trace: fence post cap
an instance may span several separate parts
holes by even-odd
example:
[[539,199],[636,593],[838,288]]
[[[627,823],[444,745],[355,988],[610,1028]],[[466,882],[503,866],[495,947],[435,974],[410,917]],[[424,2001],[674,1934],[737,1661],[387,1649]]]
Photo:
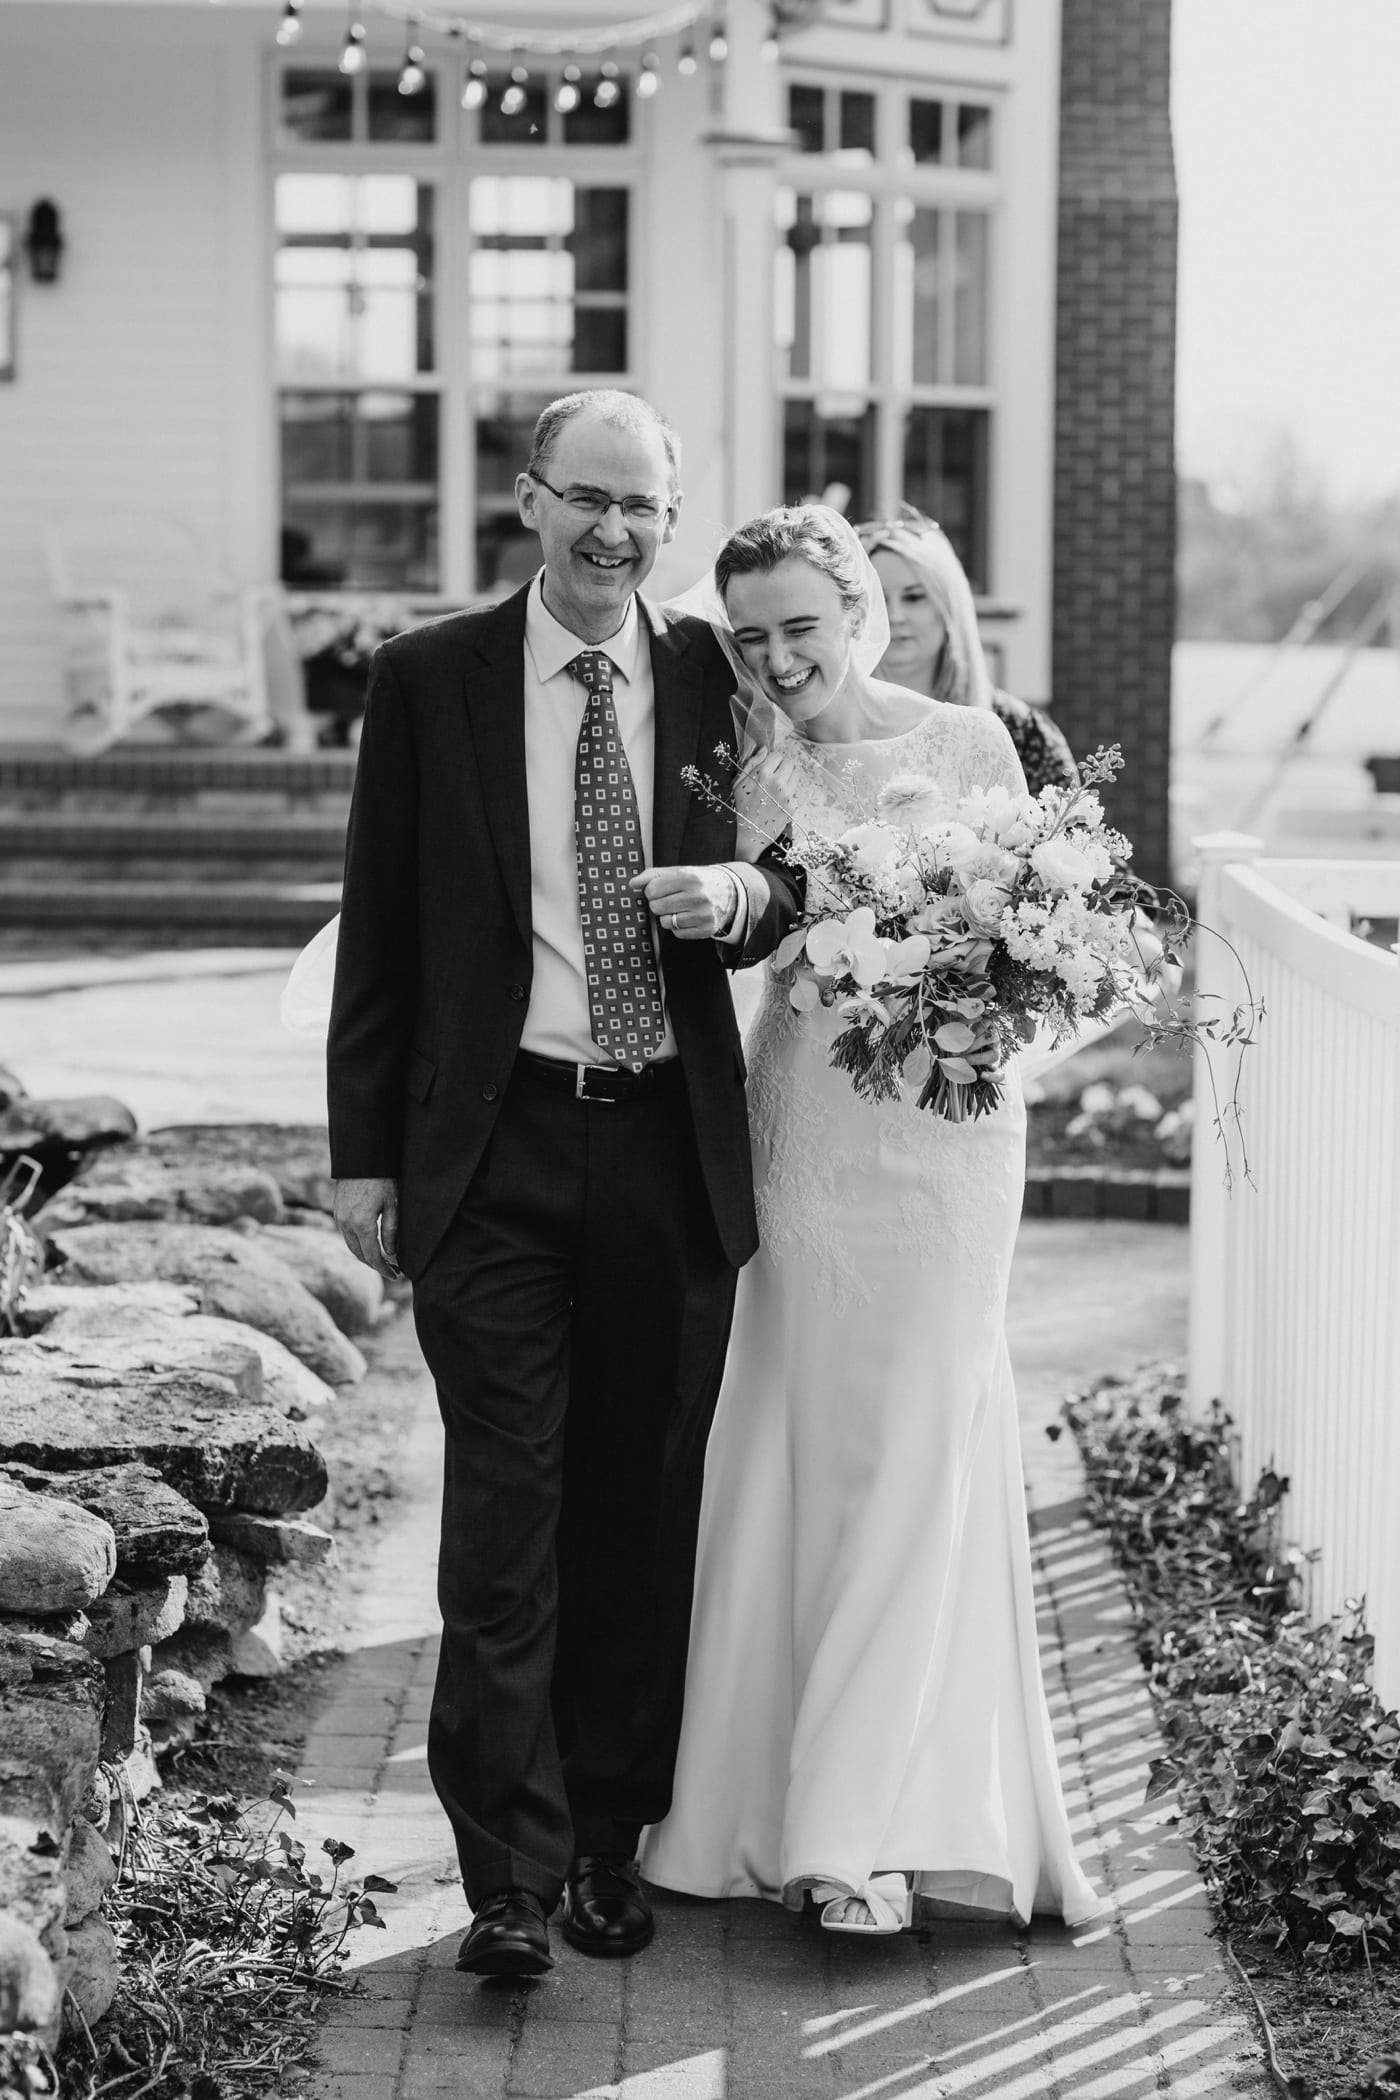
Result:
[[1217,863],[1246,862],[1255,860],[1263,852],[1264,842],[1261,837],[1248,833],[1225,830],[1206,834],[1193,839],[1192,843],[1202,860]]

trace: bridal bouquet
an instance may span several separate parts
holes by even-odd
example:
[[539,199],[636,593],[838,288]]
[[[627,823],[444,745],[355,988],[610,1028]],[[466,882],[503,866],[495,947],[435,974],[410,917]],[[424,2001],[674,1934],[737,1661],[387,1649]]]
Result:
[[775,963],[791,972],[789,996],[795,1008],[834,1007],[846,1024],[831,1045],[831,1063],[850,1074],[856,1093],[871,1102],[890,1100],[917,1086],[917,1104],[955,1122],[990,1112],[1001,1102],[1005,1060],[1047,1023],[1057,1043],[1088,1020],[1100,1020],[1128,1006],[1149,1010],[1160,973],[1175,957],[1153,931],[1141,903],[1157,894],[1126,872],[1130,843],[1107,826],[1096,789],[1123,765],[1117,746],[1097,751],[1084,765],[1078,790],[1048,786],[1034,797],[997,786],[954,797],[925,774],[897,775],[885,783],[870,817],[833,839],[799,832],[785,846],[787,858],[807,873],[807,912],[776,952]]

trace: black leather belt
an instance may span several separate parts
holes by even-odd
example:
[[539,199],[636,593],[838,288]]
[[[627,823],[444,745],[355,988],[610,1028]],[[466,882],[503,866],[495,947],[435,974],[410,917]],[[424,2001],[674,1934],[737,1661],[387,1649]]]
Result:
[[517,1053],[516,1070],[585,1102],[615,1103],[633,1100],[677,1083],[680,1078],[680,1060],[674,1056],[636,1071],[620,1066],[601,1066],[558,1060],[522,1050]]

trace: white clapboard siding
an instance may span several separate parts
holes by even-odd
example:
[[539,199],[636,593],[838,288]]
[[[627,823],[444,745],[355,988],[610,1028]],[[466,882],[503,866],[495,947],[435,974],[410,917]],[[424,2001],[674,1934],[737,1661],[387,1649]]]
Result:
[[43,523],[58,516],[144,507],[187,520],[199,531],[215,564],[229,560],[228,500],[236,450],[251,434],[231,428],[229,351],[250,336],[235,315],[228,212],[231,67],[258,61],[205,28],[205,10],[18,7],[0,8],[0,205],[23,216],[39,195],[58,202],[66,241],[60,282],[49,288],[19,283],[17,379],[0,389],[0,740],[55,737],[62,719],[59,633],[41,541]]
[[[1241,1078],[1242,1125],[1226,1133],[1235,1186],[1225,1189],[1225,1147],[1214,1141],[1207,1059],[1198,1052],[1192,1198],[1191,1386],[1195,1406],[1220,1398],[1238,1427],[1240,1487],[1248,1492],[1266,1465],[1289,1477],[1283,1527],[1290,1541],[1318,1554],[1310,1573],[1310,1605],[1322,1614],[1364,1595],[1377,1644],[1376,1684],[1390,1703],[1400,1703],[1400,1571],[1395,1506],[1400,1484],[1400,977],[1400,958],[1347,932],[1352,915],[1392,918],[1400,911],[1400,863],[1259,860],[1256,841],[1224,833],[1202,841],[1198,978],[1203,1014],[1227,1012],[1248,990],[1267,1009]],[[1222,1093],[1230,1087],[1230,1059],[1217,1049],[1209,1060]]]

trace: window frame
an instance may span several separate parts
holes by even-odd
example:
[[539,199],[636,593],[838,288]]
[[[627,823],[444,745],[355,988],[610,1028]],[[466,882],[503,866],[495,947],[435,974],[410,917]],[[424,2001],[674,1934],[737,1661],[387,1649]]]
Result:
[[[320,46],[270,53],[265,92],[266,337],[271,384],[268,414],[280,530],[283,494],[280,406],[283,393],[426,392],[438,395],[438,580],[435,592],[393,586],[416,601],[458,605],[482,597],[476,558],[479,482],[476,431],[484,397],[550,397],[592,384],[639,389],[638,347],[647,337],[646,287],[640,266],[646,247],[649,184],[644,180],[652,107],[635,93],[635,67],[622,67],[630,102],[630,136],[624,143],[480,142],[475,112],[462,109],[460,97],[472,54],[433,61],[437,85],[437,138],[429,144],[382,141],[291,141],[282,136],[280,116],[283,77],[289,72],[335,70],[335,53]],[[434,186],[434,371],[402,381],[346,382],[322,388],[284,378],[278,364],[275,329],[276,181],[281,174],[316,171],[341,175],[400,174]],[[627,372],[560,371],[498,386],[472,378],[469,281],[471,181],[485,175],[568,178],[576,187],[622,187],[628,192],[627,291]],[[382,595],[376,587],[349,585],[315,590],[316,597]],[[565,61],[563,57],[549,63],[550,96]],[[368,71],[388,71],[372,54]]]
[[[776,166],[776,184],[799,195],[859,190],[873,197],[871,378],[868,388],[844,392],[841,398],[874,406],[872,481],[877,515],[894,515],[903,499],[903,461],[906,411],[920,407],[983,410],[987,415],[984,509],[981,532],[986,573],[980,581],[979,597],[993,596],[996,535],[993,515],[995,428],[999,395],[1002,297],[999,271],[1004,242],[1005,185],[998,167],[1006,117],[1003,95],[993,86],[927,78],[914,82],[810,64],[784,67],[783,99],[792,86],[825,89],[828,130],[842,90],[875,93],[877,158],[863,164],[835,152],[786,151]],[[951,230],[954,212],[977,211],[986,216],[987,237],[984,381],[977,384],[899,378],[895,341],[897,206],[900,199],[947,215],[943,223]],[[987,170],[960,167],[944,159],[917,164],[908,148],[908,105],[913,100],[979,104],[992,110],[992,149]],[[783,487],[783,430],[787,400],[815,400],[827,391],[816,379],[792,379],[784,369],[784,351],[775,344],[776,439],[775,486]]]

